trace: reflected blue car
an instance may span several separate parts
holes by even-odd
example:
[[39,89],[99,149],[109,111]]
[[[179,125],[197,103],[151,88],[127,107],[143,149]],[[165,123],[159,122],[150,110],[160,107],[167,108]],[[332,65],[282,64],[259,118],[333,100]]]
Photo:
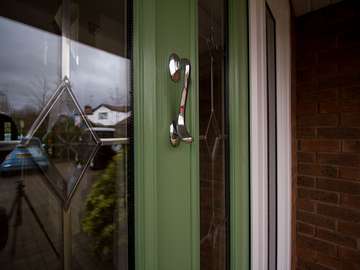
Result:
[[36,145],[30,145],[26,147],[19,145],[15,147],[15,149],[6,156],[5,160],[1,163],[0,168],[0,173],[3,174],[14,173],[19,172],[22,170],[32,170],[40,168],[44,170],[48,169],[49,162],[47,156],[43,152],[40,146]]

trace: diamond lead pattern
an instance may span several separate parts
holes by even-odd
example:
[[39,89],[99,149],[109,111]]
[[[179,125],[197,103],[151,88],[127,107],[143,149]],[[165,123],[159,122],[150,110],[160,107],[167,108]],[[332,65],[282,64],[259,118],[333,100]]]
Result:
[[220,142],[221,136],[221,132],[214,112],[213,111],[210,115],[204,136],[205,141],[208,152],[211,158],[214,159],[218,145]]
[[[48,162],[48,166],[38,166],[43,180],[47,183],[53,193],[62,201],[64,208],[68,208],[72,197],[90,162],[96,153],[100,145],[100,141],[92,130],[90,124],[81,109],[71,89],[68,79],[64,79],[54,94],[40,114],[34,123],[22,144],[28,145],[35,140],[41,139],[42,147],[42,155],[46,156]],[[35,156],[32,160],[36,161]]]

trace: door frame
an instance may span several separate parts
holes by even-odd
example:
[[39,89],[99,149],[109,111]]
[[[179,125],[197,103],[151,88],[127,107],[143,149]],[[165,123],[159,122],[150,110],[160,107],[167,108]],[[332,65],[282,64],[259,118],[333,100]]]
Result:
[[253,0],[228,0],[228,36],[228,57],[229,61],[228,65],[229,117],[230,173],[229,172],[230,194],[230,270],[241,270],[250,269],[250,251],[251,247],[250,238],[250,152],[249,93],[249,57],[248,14],[248,3]]
[[[187,248],[180,251],[189,254],[176,261],[170,261],[174,258],[172,249],[165,249],[160,247],[166,239],[160,235],[168,233],[169,228],[164,227],[159,220],[164,214],[159,212],[159,196],[163,191],[159,186],[164,168],[158,166],[159,158],[157,145],[159,137],[164,135],[162,129],[157,129],[159,125],[158,105],[167,100],[160,94],[168,84],[168,75],[166,71],[166,61],[158,58],[158,47],[160,43],[158,31],[170,30],[163,25],[160,30],[156,29],[160,14],[164,15],[164,4],[159,0],[134,0],[133,41],[134,103],[134,144],[135,222],[135,270],[165,270],[166,265],[173,265],[172,269],[200,269],[200,253],[199,164],[198,69],[197,40],[197,0],[184,0],[180,2],[187,7],[187,13],[181,14],[170,12],[169,18],[185,21],[184,27],[190,26],[187,33],[189,41],[185,53],[192,63],[192,84],[189,99],[187,119],[194,138],[194,144],[182,146],[177,154],[189,159],[190,179],[182,179],[188,182],[190,211],[183,229],[172,233],[181,234],[186,240],[184,245],[178,248]],[[250,266],[250,212],[249,149],[249,98],[248,75],[248,9],[247,0],[228,0],[228,60],[229,121],[230,155],[230,264],[230,270],[248,270]],[[185,51],[173,44],[174,49]],[[177,1],[170,1],[176,6]]]
[[250,39],[250,93],[251,143],[251,218],[252,270],[268,270],[268,166],[267,109],[266,36],[266,4],[269,7],[276,21],[276,59],[277,103],[277,155],[278,189],[277,194],[278,202],[277,211],[278,215],[277,222],[277,231],[282,232],[277,234],[277,269],[282,270],[291,269],[291,213],[292,203],[291,192],[292,188],[291,165],[291,82],[290,73],[291,68],[290,27],[290,3],[286,0],[252,0],[249,7]]

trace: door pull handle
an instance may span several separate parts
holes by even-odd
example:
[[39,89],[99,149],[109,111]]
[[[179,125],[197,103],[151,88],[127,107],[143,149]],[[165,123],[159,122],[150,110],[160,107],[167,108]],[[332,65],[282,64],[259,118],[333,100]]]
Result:
[[173,147],[179,145],[180,141],[190,144],[192,143],[192,137],[189,132],[187,128],[185,118],[186,110],[186,106],[189,89],[190,83],[191,65],[189,60],[184,58],[180,59],[177,54],[171,54],[169,60],[169,69],[171,78],[174,82],[178,82],[181,76],[180,73],[182,69],[184,73],[184,80],[179,108],[178,116],[170,125],[170,142]]

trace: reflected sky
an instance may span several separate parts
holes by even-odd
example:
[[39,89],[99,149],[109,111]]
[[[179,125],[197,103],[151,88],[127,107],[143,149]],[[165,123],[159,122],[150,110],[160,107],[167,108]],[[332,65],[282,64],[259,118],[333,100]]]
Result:
[[[0,33],[1,37],[0,48],[0,92],[6,95],[11,110],[19,110],[25,107],[32,107],[36,109],[44,105],[43,100],[48,100],[60,81],[61,67],[61,37],[56,35],[0,16]],[[72,82],[73,90],[81,106],[88,104],[95,107],[103,103],[115,105],[128,105],[128,93],[130,89],[130,60],[77,42],[71,41],[71,68],[70,81]]]

